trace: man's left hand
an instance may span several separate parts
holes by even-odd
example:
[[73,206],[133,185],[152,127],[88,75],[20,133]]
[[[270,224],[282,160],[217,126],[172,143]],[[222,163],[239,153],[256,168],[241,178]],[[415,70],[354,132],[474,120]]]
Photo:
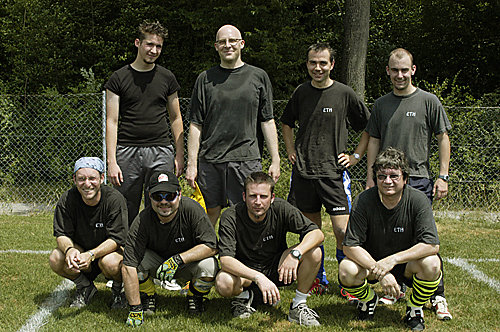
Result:
[[386,295],[389,295],[395,298],[399,298],[400,294],[400,287],[395,278],[391,273],[387,273],[380,281],[380,285],[382,286],[383,290]]
[[448,183],[442,179],[438,178],[435,182],[433,190],[433,195],[436,200],[438,200],[447,196],[448,192]]
[[170,282],[173,279],[176,272],[179,266],[183,264],[182,258],[181,258],[179,254],[176,254],[168,259],[163,263],[161,264],[157,270],[157,278],[162,281],[166,280]]
[[380,280],[387,274],[391,271],[396,264],[396,262],[393,256],[392,255],[384,258],[376,262],[370,269],[370,273],[374,275],[376,279]]
[[297,279],[297,273],[298,269],[299,261],[298,259],[294,258],[290,255],[287,255],[287,256],[279,267],[278,269],[279,277],[279,281],[281,281],[285,284],[289,284],[293,282],[293,281]]
[[338,164],[343,166],[347,168],[348,167],[355,165],[358,161],[359,160],[355,158],[354,155],[350,155],[343,153],[342,153],[338,155]]

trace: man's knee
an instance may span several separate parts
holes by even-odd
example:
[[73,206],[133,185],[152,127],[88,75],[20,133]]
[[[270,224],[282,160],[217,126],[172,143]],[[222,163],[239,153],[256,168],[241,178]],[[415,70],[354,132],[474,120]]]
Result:
[[52,251],[52,252],[49,257],[49,265],[54,272],[57,272],[61,270],[64,265],[65,261],[65,255],[57,248]]
[[123,256],[115,252],[106,255],[100,258],[98,263],[101,270],[105,277],[114,279],[119,276],[121,276],[121,271]]
[[322,256],[322,252],[320,248],[318,247],[317,247],[303,255],[303,260],[307,260],[315,264],[320,264],[321,262]]
[[360,276],[361,267],[357,264],[345,257],[339,264],[339,279],[342,285],[347,286],[352,286],[356,285],[356,280],[362,277],[363,279],[367,276]]
[[440,258],[436,255],[431,255],[408,263],[405,273],[405,276],[409,278],[413,275],[416,274],[419,279],[430,281],[436,280],[439,276],[441,272],[441,263]]
[[235,295],[235,290],[236,288],[240,288],[241,286],[236,285],[237,281],[235,276],[224,271],[220,271],[217,275],[215,281],[215,286],[216,290],[221,296],[226,297],[231,297]]

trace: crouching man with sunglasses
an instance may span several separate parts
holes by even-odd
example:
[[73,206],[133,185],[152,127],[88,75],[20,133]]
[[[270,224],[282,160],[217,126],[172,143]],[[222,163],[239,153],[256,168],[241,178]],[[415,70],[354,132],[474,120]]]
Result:
[[409,170],[408,163],[402,151],[389,147],[376,157],[373,169],[376,186],[369,189],[359,195],[354,202],[343,245],[347,257],[339,264],[339,279],[342,285],[349,293],[358,298],[358,319],[363,320],[372,320],[379,298],[369,284],[379,282],[385,294],[399,299],[401,282],[413,288],[407,302],[405,323],[411,330],[421,330],[425,329],[422,307],[430,298],[437,288],[442,276],[439,256],[439,239],[433,214],[426,195],[422,192],[407,185]]
[[187,299],[189,313],[198,314],[204,311],[203,297],[209,293],[214,283],[214,279],[218,271],[218,263],[214,256],[217,252],[217,241],[215,232],[207,215],[199,204],[191,199],[181,195],[181,190],[177,177],[170,172],[157,171],[153,173],[149,181],[149,195],[151,199],[151,206],[144,209],[135,219],[130,228],[124,251],[124,258],[122,272],[126,297],[130,307],[130,311],[127,321],[127,325],[136,326],[143,324],[143,314],[152,314],[156,308],[156,298],[155,287],[152,279],[155,277],[163,281],[170,281],[175,278],[179,284],[183,285],[190,281]]

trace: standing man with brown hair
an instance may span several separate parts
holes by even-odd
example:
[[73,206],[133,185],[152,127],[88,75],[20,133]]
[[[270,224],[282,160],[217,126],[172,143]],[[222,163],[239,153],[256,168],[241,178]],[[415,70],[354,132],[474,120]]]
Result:
[[273,100],[271,83],[268,76],[264,70],[244,63],[241,58],[241,53],[245,43],[239,30],[231,25],[224,25],[218,30],[214,46],[220,57],[220,64],[205,71],[199,75],[194,87],[190,107],[190,124],[188,146],[188,163],[186,171],[186,179],[193,188],[196,179],[205,199],[208,214],[213,225],[217,223],[222,208],[240,202],[244,179],[252,172],[261,170],[261,156],[257,137],[258,127],[262,130],[272,160],[268,172],[276,182],[280,174],[280,162],[276,127],[273,117]]
[[[145,184],[154,170],[161,168],[173,171],[178,175],[182,174],[184,161],[183,125],[177,93],[180,87],[173,73],[169,70],[155,63],[161,53],[164,40],[168,32],[158,21],[144,21],[139,27],[138,37],[134,40],[137,51],[136,59],[130,64],[123,67],[114,73],[105,85],[107,114],[106,127],[106,142],[109,176],[112,184],[127,198],[129,225],[138,213],[143,195],[146,207],[151,205]],[[166,118],[169,117],[176,152],[169,141],[169,126]]]

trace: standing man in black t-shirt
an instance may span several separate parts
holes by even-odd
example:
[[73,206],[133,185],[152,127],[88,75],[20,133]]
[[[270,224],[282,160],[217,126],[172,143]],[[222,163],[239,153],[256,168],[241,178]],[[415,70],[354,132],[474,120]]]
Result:
[[[364,154],[368,143],[368,134],[364,131],[360,141],[352,156],[346,153],[348,126],[359,131],[365,128],[369,114],[368,109],[351,88],[330,78],[330,73],[334,66],[334,51],[326,42],[310,45],[307,51],[307,67],[311,80],[297,87],[287,105],[281,118],[283,134],[289,161],[293,164],[291,194],[295,199],[295,204],[304,214],[322,228],[321,209],[323,205],[330,216],[336,240],[336,257],[339,262],[345,257],[341,247],[348,221],[351,204],[350,178],[346,168],[356,164]],[[322,245],[323,260],[316,280],[311,292],[322,295],[329,285],[324,267],[324,249]],[[299,126],[294,144],[294,128],[297,121]],[[350,295],[341,290],[341,294],[350,299]]]
[[218,263],[214,256],[217,252],[217,237],[209,219],[202,207],[192,199],[181,195],[181,189],[177,178],[173,173],[158,171],[153,173],[149,182],[149,193],[151,200],[151,205],[143,210],[136,218],[132,224],[126,241],[122,271],[126,295],[130,308],[127,325],[136,326],[143,324],[143,313],[150,314],[156,310],[155,287],[152,278],[156,277],[162,281],[170,281],[174,278],[181,285],[190,282],[187,296],[188,312],[192,314],[201,314],[204,310],[203,297],[208,294],[213,285],[218,269]]
[[220,64],[200,74],[194,86],[190,108],[190,123],[188,145],[188,163],[186,171],[186,179],[193,188],[196,179],[204,196],[208,214],[213,225],[217,223],[222,208],[240,202],[244,179],[251,173],[262,169],[258,133],[260,129],[266,141],[271,158],[269,173],[276,182],[280,174],[280,163],[276,127],[273,117],[272,96],[272,87],[268,75],[261,69],[244,63],[241,58],[241,52],[245,44],[240,32],[235,26],[225,25],[219,29],[216,35],[215,48],[220,57]]
[[115,189],[102,185],[104,181],[104,164],[101,159],[93,157],[83,157],[76,161],[74,168],[73,179],[75,186],[63,194],[57,203],[54,215],[54,233],[57,243],[57,248],[53,250],[49,258],[49,264],[53,271],[59,275],[73,281],[76,285],[76,295],[70,306],[80,308],[87,305],[97,291],[93,281],[102,272],[105,277],[114,281],[112,288],[113,298],[111,308],[121,308],[126,305],[121,293],[122,284],[121,268],[123,257],[121,248],[124,244],[128,227],[127,209],[124,197]]
[[[138,37],[135,41],[135,45],[138,49],[136,59],[129,65],[123,67],[114,73],[105,85],[107,114],[106,127],[106,142],[109,177],[112,183],[127,199],[129,224],[133,221],[139,210],[143,194],[146,208],[150,203],[145,185],[152,172],[160,168],[175,172],[178,176],[182,173],[184,165],[183,125],[177,93],[180,87],[171,71],[155,63],[161,53],[163,43],[168,33],[158,22],[144,21],[139,27]],[[175,159],[173,148],[169,140],[169,129],[167,115],[170,121],[175,148]]]
[[[231,303],[233,315],[240,318],[247,318],[255,312],[255,305],[261,300],[269,305],[276,305],[280,300],[280,293],[277,287],[288,285],[297,280],[296,294],[290,306],[288,320],[306,326],[319,326],[318,315],[306,305],[307,293],[313,282],[321,261],[321,251],[318,247],[325,237],[315,224],[303,216],[300,211],[287,202],[274,196],[274,180],[265,172],[255,172],[245,179],[243,201],[227,209],[222,215],[219,228],[219,248],[222,271],[216,277],[216,288],[220,295],[234,298]],[[299,234],[301,242],[288,248],[286,237],[288,232]]]
[[[450,155],[450,143],[448,132],[451,128],[451,124],[443,107],[437,96],[418,88],[412,84],[412,77],[416,71],[412,54],[405,49],[397,48],[390,53],[386,70],[393,86],[393,91],[377,99],[374,104],[371,117],[366,128],[370,135],[367,153],[367,188],[374,186],[371,167],[378,152],[390,146],[400,149],[404,152],[408,160],[410,168],[408,184],[426,194],[430,202],[444,198],[448,192],[448,186]],[[445,295],[444,277],[435,293],[431,298],[431,302],[439,320],[452,320]],[[431,177],[430,164],[430,147],[432,136],[436,136],[438,145],[439,165],[439,175],[434,183]],[[398,300],[389,297],[385,297],[380,300],[386,304],[391,304]]]
[[380,298],[367,283],[380,282],[384,293],[398,298],[401,292],[399,284],[403,282],[412,287],[412,293],[407,302],[405,323],[413,330],[421,330],[425,329],[422,308],[437,288],[442,276],[438,254],[439,250],[439,240],[432,210],[425,195],[418,190],[406,185],[409,175],[408,163],[402,151],[390,147],[378,155],[373,166],[373,177],[377,182],[376,186],[361,193],[354,202],[344,242],[344,250],[347,256],[339,265],[339,280],[347,291],[358,298],[358,319],[363,320],[371,320],[374,316],[374,310]]

